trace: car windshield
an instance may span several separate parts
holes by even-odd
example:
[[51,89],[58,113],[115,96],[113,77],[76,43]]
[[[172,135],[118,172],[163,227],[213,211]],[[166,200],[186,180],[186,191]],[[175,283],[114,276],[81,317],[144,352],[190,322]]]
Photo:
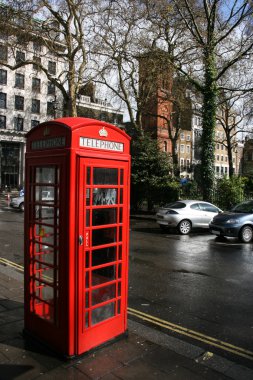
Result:
[[252,201],[250,202],[246,202],[239,204],[233,208],[232,209],[231,211],[237,213],[252,213],[253,211],[253,203]]
[[186,204],[182,202],[172,202],[174,203],[170,203],[164,206],[166,208],[178,209],[185,208],[186,206]]

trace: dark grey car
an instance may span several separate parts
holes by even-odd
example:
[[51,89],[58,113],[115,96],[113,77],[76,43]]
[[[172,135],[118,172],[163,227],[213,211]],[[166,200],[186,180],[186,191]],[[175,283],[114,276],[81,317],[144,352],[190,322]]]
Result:
[[225,212],[216,216],[212,220],[209,225],[211,233],[218,236],[235,237],[239,238],[242,242],[247,243],[251,242],[253,238],[253,200],[249,200],[241,203],[237,205],[229,212]]

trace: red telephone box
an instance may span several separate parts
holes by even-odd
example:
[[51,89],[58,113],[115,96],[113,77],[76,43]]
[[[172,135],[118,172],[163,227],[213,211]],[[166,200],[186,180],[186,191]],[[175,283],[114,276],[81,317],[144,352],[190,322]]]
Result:
[[127,326],[128,251],[129,241],[129,198],[130,158],[129,151],[130,139],[128,135],[117,127],[97,120],[81,118],[63,118],[38,125],[27,134],[25,201],[25,332],[45,343],[60,354],[69,357],[81,354],[126,332]]

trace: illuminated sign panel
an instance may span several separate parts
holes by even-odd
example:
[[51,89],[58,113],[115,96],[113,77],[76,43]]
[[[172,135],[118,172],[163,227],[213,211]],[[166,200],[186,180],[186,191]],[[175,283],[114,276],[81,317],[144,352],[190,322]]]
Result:
[[57,137],[48,139],[40,140],[36,140],[32,141],[31,145],[31,149],[34,150],[39,150],[57,148],[61,148],[66,146],[66,138],[64,137]]
[[90,148],[107,150],[111,151],[122,152],[124,151],[124,144],[119,142],[109,141],[102,140],[98,139],[84,137],[80,137],[80,146],[83,147]]

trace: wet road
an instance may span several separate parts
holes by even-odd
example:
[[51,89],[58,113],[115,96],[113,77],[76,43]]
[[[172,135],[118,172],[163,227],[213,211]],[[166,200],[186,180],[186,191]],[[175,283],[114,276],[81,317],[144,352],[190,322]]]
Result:
[[[247,360],[220,349],[209,343],[204,337],[208,336],[253,352],[253,244],[242,244],[235,239],[221,240],[205,232],[195,232],[188,236],[184,236],[160,231],[155,222],[131,220],[130,245],[129,302],[129,308],[140,311],[145,316],[152,316],[184,328],[193,330],[203,334],[204,338],[196,341],[187,334],[179,334],[175,328],[169,329],[162,327],[159,323],[154,325],[149,318],[140,319],[130,314],[130,318],[159,329],[169,334],[197,345],[204,345],[206,349],[232,359],[249,365]],[[6,210],[0,213],[0,237],[1,257],[15,263],[23,265],[23,214],[12,210]],[[250,365],[253,366],[253,356]]]
[[226,342],[253,351],[253,244],[242,244],[236,239],[220,240],[214,236],[204,232],[195,232],[188,236],[181,236],[174,233],[167,233],[161,232],[154,222],[133,221],[131,227],[130,274],[129,306],[151,315]]

